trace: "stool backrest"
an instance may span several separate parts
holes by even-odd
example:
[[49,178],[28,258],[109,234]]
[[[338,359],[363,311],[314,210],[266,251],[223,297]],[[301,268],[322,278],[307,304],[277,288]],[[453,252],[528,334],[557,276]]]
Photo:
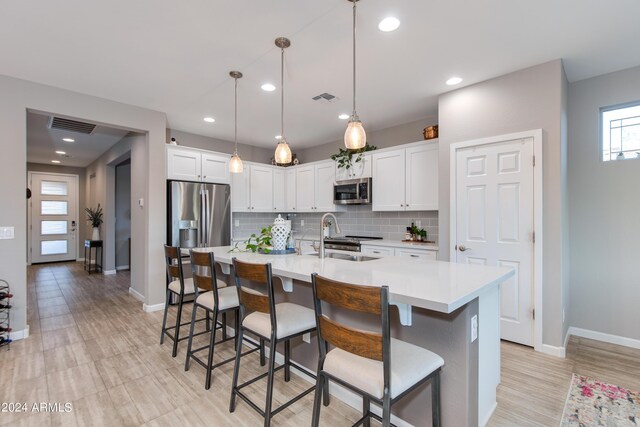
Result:
[[[323,360],[326,352],[327,342],[350,353],[378,361],[388,362],[390,349],[390,334],[388,296],[388,286],[379,287],[349,284],[328,279],[313,273],[312,278],[314,301],[318,330],[321,357]],[[322,313],[322,301],[328,304],[348,310],[379,315],[381,319],[381,333],[359,330],[331,319]]]
[[214,254],[211,252],[204,252],[191,249],[189,253],[190,253],[191,266],[195,292],[197,294],[199,290],[213,291],[214,300],[216,306],[219,306],[218,297],[217,275],[216,275]]
[[[272,279],[271,264],[261,264],[249,263],[241,261],[234,257],[233,262],[236,284],[241,307],[241,311],[247,310],[265,313],[270,313],[272,320],[272,325],[275,325],[275,306]],[[241,279],[247,280],[261,284],[266,287],[266,295],[241,286]]]
[[184,281],[182,261],[181,257],[180,248],[166,245],[164,245],[164,250],[166,266],[167,278],[167,285],[171,282],[176,280],[180,280],[181,290],[185,289],[184,288]]

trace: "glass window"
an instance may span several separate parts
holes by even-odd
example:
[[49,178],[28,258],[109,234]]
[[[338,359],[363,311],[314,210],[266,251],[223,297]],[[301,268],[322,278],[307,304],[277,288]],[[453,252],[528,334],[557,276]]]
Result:
[[41,203],[41,215],[67,215],[68,211],[68,202],[64,201],[50,201],[42,200]]
[[68,244],[67,240],[52,240],[50,241],[41,241],[41,255],[50,255],[67,254],[67,244]]
[[67,221],[41,221],[41,235],[52,235],[67,234],[67,225],[68,225]]
[[68,187],[67,182],[61,181],[41,181],[41,195],[53,195],[64,196],[68,195]]
[[601,109],[601,123],[602,133],[601,137],[602,145],[602,160],[604,161],[640,158],[640,101],[623,106],[611,107]]

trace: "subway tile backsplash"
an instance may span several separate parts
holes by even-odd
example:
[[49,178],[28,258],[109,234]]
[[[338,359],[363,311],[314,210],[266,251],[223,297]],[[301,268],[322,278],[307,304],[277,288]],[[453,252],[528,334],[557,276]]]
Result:
[[[380,237],[393,240],[402,240],[407,227],[413,221],[421,221],[421,226],[427,230],[427,239],[438,242],[438,211],[373,212],[370,205],[361,205],[359,206],[347,206],[347,211],[335,213],[343,234]],[[277,215],[273,213],[247,213],[239,212],[233,214],[233,235],[234,239],[240,238],[244,239],[253,233],[259,233],[261,228],[272,224]],[[320,235],[320,220],[323,213],[296,213],[290,215],[293,229],[299,237],[304,233],[309,236]],[[235,220],[239,221],[239,227],[235,226]],[[336,234],[332,226],[332,235]],[[304,219],[305,225],[301,226]],[[281,214],[284,218],[287,214]]]

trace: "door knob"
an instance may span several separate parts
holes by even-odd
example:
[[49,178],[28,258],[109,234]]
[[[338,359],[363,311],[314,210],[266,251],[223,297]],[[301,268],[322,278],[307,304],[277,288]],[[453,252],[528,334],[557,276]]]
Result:
[[459,251],[464,252],[468,250],[471,250],[471,248],[468,248],[463,245],[459,245],[458,248]]

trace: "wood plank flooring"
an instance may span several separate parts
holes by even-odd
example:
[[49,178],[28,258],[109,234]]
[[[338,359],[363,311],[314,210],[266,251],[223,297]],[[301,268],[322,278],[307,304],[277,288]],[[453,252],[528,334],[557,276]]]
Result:
[[[12,343],[10,351],[0,350],[0,402],[25,402],[29,404],[44,402],[72,403],[73,411],[69,413],[0,413],[0,425],[32,426],[139,426],[205,425],[210,426],[262,426],[261,417],[239,400],[235,414],[228,413],[232,363],[214,370],[213,385],[209,391],[204,390],[204,369],[194,362],[188,372],[184,371],[186,340],[181,343],[177,358],[171,358],[171,342],[159,345],[162,312],[144,313],[139,302],[128,294],[130,277],[127,271],[111,276],[89,275],[83,271],[81,263],[63,263],[28,267],[28,318],[30,338]],[[498,406],[489,426],[558,426],[572,371],[640,391],[640,351],[585,339],[571,338],[566,360],[535,353],[529,348],[503,342],[502,382],[498,391]],[[273,420],[273,426],[310,426],[312,399],[311,394],[279,414]],[[351,425],[359,416],[359,412],[333,398],[331,405],[322,411],[321,425],[332,426]],[[274,396],[276,406],[309,384],[293,374],[291,382],[277,381]],[[243,360],[241,380],[261,370],[255,353]],[[259,383],[245,390],[258,403],[264,400],[264,383]],[[233,355],[232,341],[217,347],[216,360]],[[207,339],[205,334],[195,340],[197,345],[203,345]],[[169,321],[175,322],[175,308],[171,307]],[[190,319],[190,309],[185,309],[183,320]]]

